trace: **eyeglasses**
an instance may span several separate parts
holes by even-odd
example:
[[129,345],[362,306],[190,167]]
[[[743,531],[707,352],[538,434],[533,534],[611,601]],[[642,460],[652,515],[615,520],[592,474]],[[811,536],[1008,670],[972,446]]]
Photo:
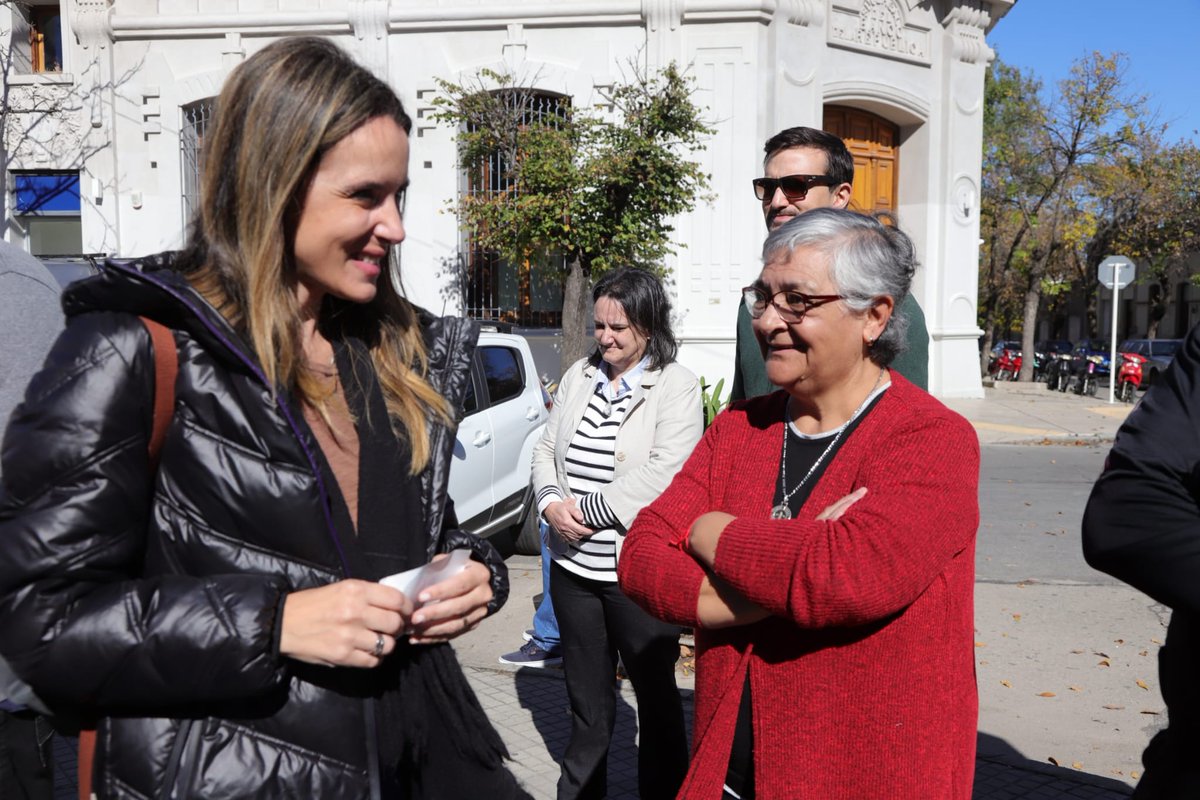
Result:
[[[790,323],[800,322],[809,311],[827,303],[843,299],[842,295],[810,295],[792,290],[784,290],[770,294],[759,287],[751,286],[742,289],[743,301],[752,319],[759,319],[765,312],[768,304],[772,305],[783,321]],[[777,300],[782,294],[783,298],[782,304]]]
[[832,177],[821,175],[802,175],[798,174],[781,177],[777,179],[764,177],[752,180],[756,197],[761,201],[773,197],[777,189],[782,189],[785,196],[789,201],[796,202],[804,200],[811,186],[834,186],[838,183]]

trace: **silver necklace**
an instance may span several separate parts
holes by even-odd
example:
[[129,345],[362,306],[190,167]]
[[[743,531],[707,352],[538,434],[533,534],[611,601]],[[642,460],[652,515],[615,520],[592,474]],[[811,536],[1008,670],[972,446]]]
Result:
[[780,489],[784,494],[779,503],[772,507],[770,514],[771,519],[791,519],[792,515],[787,502],[803,487],[828,455],[836,446],[846,429],[863,411],[873,396],[881,381],[885,370],[881,369],[873,388],[849,419],[838,427],[832,440],[795,487],[791,491],[787,490],[786,470],[787,458],[787,443],[789,436],[789,420],[788,407],[791,402],[785,404],[783,435],[784,439],[781,466]]

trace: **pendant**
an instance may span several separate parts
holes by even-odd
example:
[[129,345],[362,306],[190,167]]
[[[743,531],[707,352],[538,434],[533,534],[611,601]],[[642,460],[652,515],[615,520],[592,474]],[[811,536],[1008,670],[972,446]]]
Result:
[[771,519],[790,519],[792,515],[786,504],[780,503],[772,508],[770,515]]

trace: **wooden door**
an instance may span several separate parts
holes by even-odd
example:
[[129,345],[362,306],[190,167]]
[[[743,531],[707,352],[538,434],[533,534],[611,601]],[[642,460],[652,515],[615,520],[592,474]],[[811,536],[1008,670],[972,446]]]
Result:
[[853,156],[855,171],[850,208],[861,212],[884,211],[895,211],[897,204],[898,150],[899,129],[896,125],[877,115],[857,109],[830,105],[824,109],[824,129],[842,138]]

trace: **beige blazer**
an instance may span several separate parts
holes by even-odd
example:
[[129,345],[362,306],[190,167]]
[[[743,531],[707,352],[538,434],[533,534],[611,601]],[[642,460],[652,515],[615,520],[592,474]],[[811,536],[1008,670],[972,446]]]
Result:
[[[664,491],[692,451],[703,431],[703,415],[700,384],[696,376],[680,364],[673,363],[661,370],[646,369],[616,436],[614,481],[598,490],[618,520],[618,557],[623,539],[638,513]],[[565,458],[569,443],[580,423],[594,389],[596,370],[585,358],[570,367],[560,382],[545,431],[534,449],[532,459],[532,480],[536,497],[544,487],[555,486],[567,498]]]

